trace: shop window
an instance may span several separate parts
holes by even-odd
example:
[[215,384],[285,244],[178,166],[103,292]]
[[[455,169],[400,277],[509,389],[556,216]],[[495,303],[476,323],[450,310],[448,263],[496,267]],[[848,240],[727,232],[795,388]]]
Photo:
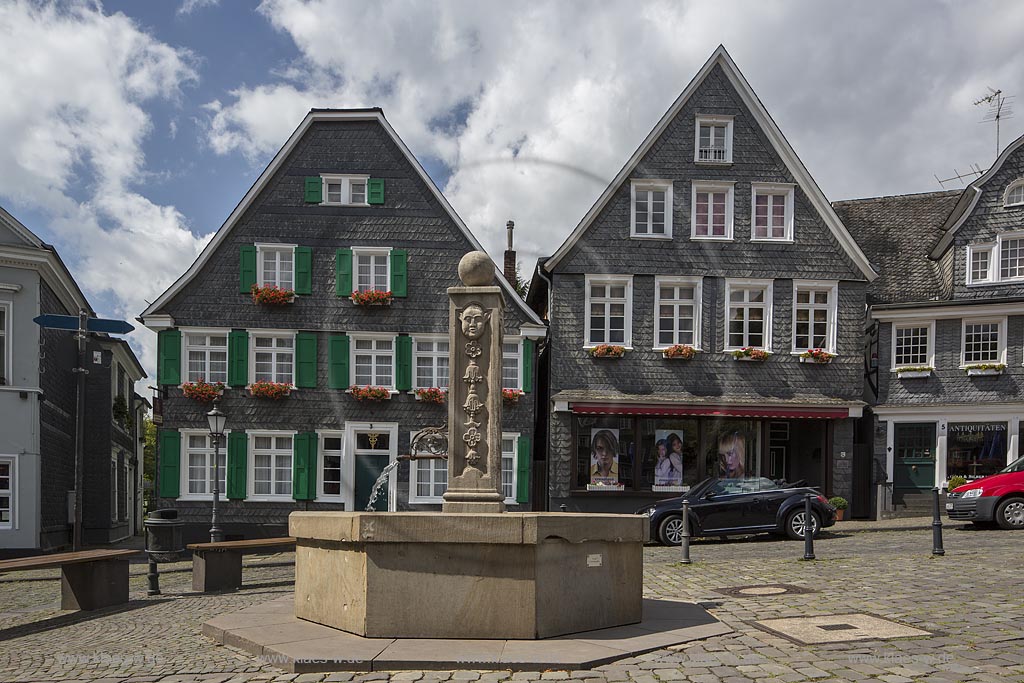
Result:
[[700,481],[698,464],[699,441],[699,421],[695,419],[668,419],[642,418],[641,422],[640,445],[640,475],[638,488],[642,490],[665,491],[682,491],[688,489]]
[[949,423],[947,429],[947,466],[946,477],[962,476],[971,480],[997,473],[1007,465],[1008,432],[1006,423],[987,422],[989,423]]
[[618,490],[633,488],[633,464],[635,452],[635,427],[633,418],[610,416],[577,416],[575,428],[577,459],[577,484],[580,488]]
[[4,457],[0,459],[0,528],[9,528],[13,526],[14,498],[14,486],[15,482],[14,469],[14,457]]
[[760,476],[760,422],[755,420],[725,420],[705,422],[703,444],[707,476],[733,479]]

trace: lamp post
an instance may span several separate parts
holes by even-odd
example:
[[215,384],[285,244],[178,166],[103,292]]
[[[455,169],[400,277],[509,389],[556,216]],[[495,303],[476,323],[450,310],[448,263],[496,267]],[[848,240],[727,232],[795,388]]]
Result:
[[226,421],[226,417],[219,409],[219,399],[215,399],[213,408],[207,415],[210,433],[214,448],[213,475],[213,495],[210,534],[211,542],[219,542],[223,540],[222,532],[218,525],[219,477],[219,447]]

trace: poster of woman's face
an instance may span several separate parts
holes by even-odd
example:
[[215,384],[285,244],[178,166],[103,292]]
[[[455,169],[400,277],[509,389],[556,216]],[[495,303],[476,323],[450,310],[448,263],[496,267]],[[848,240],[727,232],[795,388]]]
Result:
[[719,478],[745,478],[745,465],[747,446],[747,440],[744,434],[738,431],[727,431],[720,434],[717,441],[719,470]]
[[683,443],[684,433],[680,430],[655,430],[655,448],[656,452],[654,486],[681,486],[683,482]]
[[592,446],[591,455],[591,469],[590,484],[615,485],[619,484],[618,465],[619,458],[618,453],[619,429],[594,428],[592,432],[591,441]]

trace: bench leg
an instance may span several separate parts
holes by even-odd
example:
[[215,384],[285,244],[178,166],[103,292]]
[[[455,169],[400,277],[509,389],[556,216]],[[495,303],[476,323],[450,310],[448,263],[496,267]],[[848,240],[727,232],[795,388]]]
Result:
[[199,592],[212,592],[234,590],[239,589],[242,584],[242,553],[227,551],[195,551],[193,555],[193,590]]
[[122,559],[116,559],[63,565],[61,569],[61,608],[67,610],[94,610],[109,606],[127,603],[129,598],[129,563]]

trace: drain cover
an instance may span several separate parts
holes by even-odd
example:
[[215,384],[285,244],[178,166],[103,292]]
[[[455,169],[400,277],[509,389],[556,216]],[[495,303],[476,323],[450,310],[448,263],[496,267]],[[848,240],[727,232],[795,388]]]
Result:
[[899,638],[930,636],[929,632],[868,614],[844,614],[840,615],[809,617],[801,617],[761,620],[752,622],[761,629],[775,633],[801,644],[833,643],[868,640],[885,640]]
[[736,597],[759,597],[792,594],[801,594],[815,592],[809,589],[798,586],[787,584],[767,584],[763,585],[754,585],[715,589],[716,592]]

